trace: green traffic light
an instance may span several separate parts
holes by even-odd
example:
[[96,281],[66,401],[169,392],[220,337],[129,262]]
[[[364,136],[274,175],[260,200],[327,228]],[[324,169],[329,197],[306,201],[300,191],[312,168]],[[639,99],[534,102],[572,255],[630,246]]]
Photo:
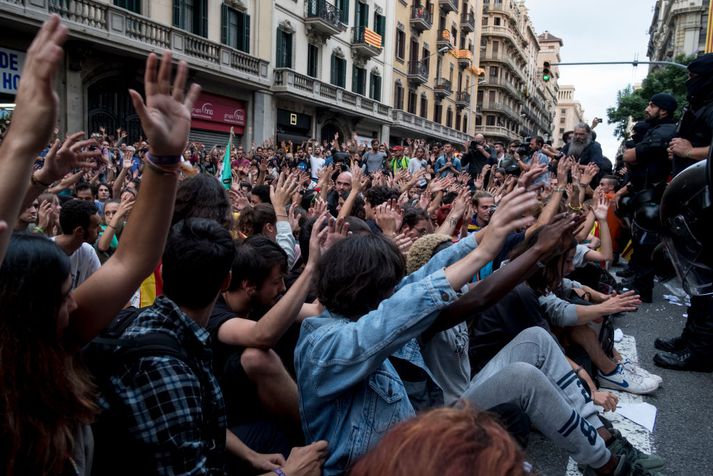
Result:
[[551,75],[549,74],[544,74],[543,77],[543,81],[547,82],[548,81],[551,79]]

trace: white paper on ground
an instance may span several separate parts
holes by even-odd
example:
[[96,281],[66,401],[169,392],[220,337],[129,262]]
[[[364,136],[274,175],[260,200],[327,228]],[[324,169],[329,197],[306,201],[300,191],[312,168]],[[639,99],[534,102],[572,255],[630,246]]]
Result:
[[620,329],[618,328],[614,330],[614,334],[613,338],[615,343],[621,342],[623,338],[623,331]]
[[649,403],[644,402],[642,403],[618,403],[616,412],[630,420],[644,427],[651,432],[653,432],[657,411],[657,408]]

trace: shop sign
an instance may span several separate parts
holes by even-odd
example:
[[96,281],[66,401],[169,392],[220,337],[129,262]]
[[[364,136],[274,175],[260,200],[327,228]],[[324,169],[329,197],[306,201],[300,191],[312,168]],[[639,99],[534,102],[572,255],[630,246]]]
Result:
[[16,94],[20,78],[21,71],[25,60],[25,53],[10,49],[0,47],[0,93],[11,94]]

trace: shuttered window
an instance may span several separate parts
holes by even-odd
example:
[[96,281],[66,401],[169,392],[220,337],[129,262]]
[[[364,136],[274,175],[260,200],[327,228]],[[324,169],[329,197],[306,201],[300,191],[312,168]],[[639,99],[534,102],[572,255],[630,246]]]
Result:
[[173,0],[173,24],[177,27],[200,36],[207,37],[208,24],[207,23],[207,0]]
[[279,29],[277,30],[276,45],[276,67],[292,68],[292,34]]
[[223,4],[221,7],[221,19],[222,23],[221,38],[221,43],[237,49],[246,53],[250,53],[250,16]]
[[345,88],[346,84],[346,60],[337,56],[334,54],[332,54],[331,59],[331,78],[330,80],[331,84],[344,88]]
[[370,90],[369,97],[377,101],[381,101],[381,84],[382,78],[378,75],[370,72]]

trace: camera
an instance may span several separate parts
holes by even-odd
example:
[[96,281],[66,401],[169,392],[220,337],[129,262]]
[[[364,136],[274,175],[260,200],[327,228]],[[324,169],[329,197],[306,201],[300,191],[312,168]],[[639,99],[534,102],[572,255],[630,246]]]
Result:
[[521,144],[516,150],[516,152],[521,158],[529,155],[530,151],[530,149],[529,144]]

